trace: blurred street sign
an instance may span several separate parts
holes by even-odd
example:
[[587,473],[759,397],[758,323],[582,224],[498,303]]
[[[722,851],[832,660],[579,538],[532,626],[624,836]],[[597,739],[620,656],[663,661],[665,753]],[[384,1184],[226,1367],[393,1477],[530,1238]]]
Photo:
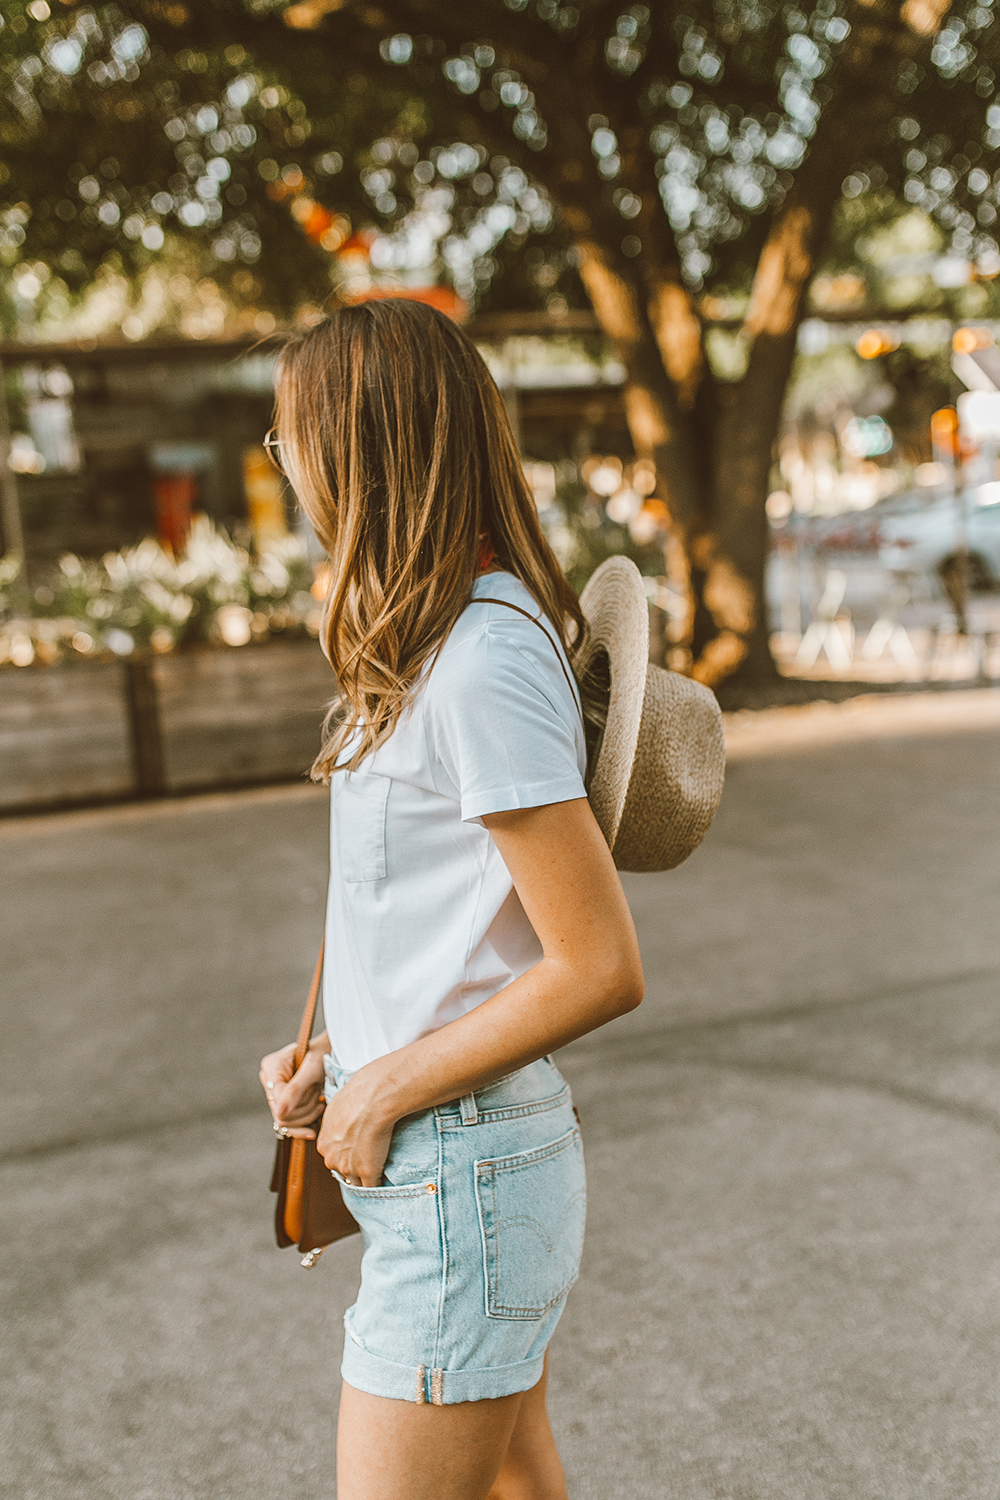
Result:
[[956,350],[952,355],[951,363],[953,372],[970,391],[986,393],[1000,391],[1000,352],[994,345],[988,347],[978,348],[966,352]]
[[986,390],[976,389],[959,395],[957,404],[962,435],[975,442],[1000,441],[1000,390]]

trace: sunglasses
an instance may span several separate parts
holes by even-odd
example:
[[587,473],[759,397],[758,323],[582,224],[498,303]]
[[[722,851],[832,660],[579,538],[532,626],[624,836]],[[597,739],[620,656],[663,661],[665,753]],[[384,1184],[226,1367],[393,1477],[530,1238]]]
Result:
[[279,473],[287,477],[281,456],[282,445],[276,434],[276,430],[272,427],[265,436],[263,440],[263,446],[272,464]]

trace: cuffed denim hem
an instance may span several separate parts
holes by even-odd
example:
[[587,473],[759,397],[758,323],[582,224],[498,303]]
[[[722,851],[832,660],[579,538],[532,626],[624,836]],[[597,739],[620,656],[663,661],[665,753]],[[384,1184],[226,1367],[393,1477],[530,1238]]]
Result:
[[377,1396],[423,1404],[440,1405],[499,1398],[532,1389],[543,1376],[544,1355],[505,1366],[481,1369],[444,1370],[421,1366],[411,1367],[398,1364],[375,1355],[358,1345],[347,1330],[341,1372],[344,1380],[355,1389]]

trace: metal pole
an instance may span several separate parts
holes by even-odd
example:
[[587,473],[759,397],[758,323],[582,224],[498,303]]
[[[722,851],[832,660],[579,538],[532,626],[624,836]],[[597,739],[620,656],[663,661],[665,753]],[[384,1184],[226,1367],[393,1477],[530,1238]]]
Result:
[[969,624],[968,611],[970,595],[970,557],[969,552],[967,495],[964,467],[959,460],[958,486],[955,493],[956,509],[956,555],[958,562],[958,572],[956,597],[958,634],[969,637]]
[[16,476],[10,464],[10,429],[6,390],[5,370],[0,363],[0,552],[24,556],[24,542]]
[[[948,471],[952,477],[953,497],[956,508],[956,555],[958,565],[956,583],[955,606],[957,633],[967,639],[969,635],[968,612],[970,579],[966,487],[967,477],[962,448],[962,435],[957,415],[958,397],[957,381],[953,369],[951,378],[952,402],[956,415],[953,437],[953,459]],[[951,340],[953,348],[956,326],[953,322],[951,326]]]

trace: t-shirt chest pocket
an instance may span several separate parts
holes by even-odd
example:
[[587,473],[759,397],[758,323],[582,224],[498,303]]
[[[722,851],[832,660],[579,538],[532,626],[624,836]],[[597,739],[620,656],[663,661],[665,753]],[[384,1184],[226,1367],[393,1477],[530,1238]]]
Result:
[[342,878],[346,882],[369,882],[383,879],[386,875],[386,828],[387,806],[391,780],[383,776],[345,772],[337,778],[335,809],[338,854]]

